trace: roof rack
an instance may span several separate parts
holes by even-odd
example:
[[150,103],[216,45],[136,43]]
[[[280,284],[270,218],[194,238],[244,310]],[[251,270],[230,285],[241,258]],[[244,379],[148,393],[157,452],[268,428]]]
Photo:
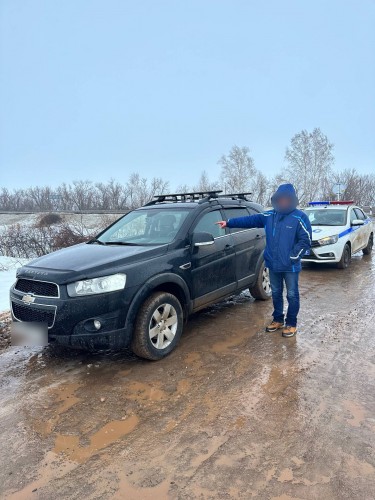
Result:
[[230,198],[234,200],[238,199],[246,201],[251,201],[246,198],[246,196],[253,194],[250,192],[247,192],[243,193],[236,193],[222,194],[218,196],[221,198]]
[[213,190],[211,191],[202,191],[183,193],[179,193],[165,194],[155,195],[153,200],[146,204],[146,206],[153,205],[158,203],[169,202],[182,202],[201,201],[199,202],[208,201],[219,197],[219,193],[222,193],[222,190]]

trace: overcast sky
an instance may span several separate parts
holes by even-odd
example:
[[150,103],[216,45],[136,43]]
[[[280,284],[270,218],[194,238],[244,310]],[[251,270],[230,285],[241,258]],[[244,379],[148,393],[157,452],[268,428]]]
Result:
[[337,168],[355,167],[364,172],[375,171],[375,0],[369,0],[70,0],[0,0],[0,187],[21,187],[69,182],[75,179],[106,180],[113,176],[123,182],[133,170],[149,177],[160,176],[170,180],[172,185],[195,182],[204,168],[212,179],[220,175],[216,160],[234,144],[250,147],[257,168],[268,174],[275,173],[283,166],[285,149],[294,133],[319,126],[334,144]]

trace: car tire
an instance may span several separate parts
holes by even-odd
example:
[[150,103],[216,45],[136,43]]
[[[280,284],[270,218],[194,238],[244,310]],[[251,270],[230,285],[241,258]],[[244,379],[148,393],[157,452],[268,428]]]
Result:
[[132,351],[140,357],[150,360],[158,360],[163,358],[171,352],[177,345],[181,336],[183,328],[183,309],[178,299],[172,294],[165,292],[155,292],[147,298],[140,308],[137,317],[131,347]]
[[253,286],[249,288],[251,294],[255,299],[260,300],[266,300],[270,299],[272,294],[271,289],[269,273],[269,269],[266,267],[264,261],[260,267],[256,281]]
[[371,234],[369,238],[367,246],[363,249],[363,254],[366,255],[370,255],[372,251],[373,247],[373,234]]
[[351,249],[349,244],[347,243],[344,248],[343,251],[341,258],[337,265],[338,268],[341,269],[346,269],[349,265],[351,261]]

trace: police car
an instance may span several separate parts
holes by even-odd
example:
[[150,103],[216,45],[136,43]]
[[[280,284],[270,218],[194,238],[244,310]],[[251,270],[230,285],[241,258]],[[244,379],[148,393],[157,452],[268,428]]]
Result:
[[329,263],[337,263],[337,266],[342,269],[347,268],[350,263],[352,255],[360,251],[367,255],[371,253],[373,245],[374,229],[372,220],[368,217],[360,207],[354,205],[353,201],[339,201],[335,202],[323,201],[310,202],[309,207],[304,210],[308,217],[312,226],[312,244],[311,249],[305,252],[301,262]]

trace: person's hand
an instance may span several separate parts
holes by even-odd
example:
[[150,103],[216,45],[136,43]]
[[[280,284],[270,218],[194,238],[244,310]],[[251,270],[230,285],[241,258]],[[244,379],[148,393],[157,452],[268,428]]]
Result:
[[225,221],[219,221],[215,223],[215,224],[219,225],[221,229],[225,229],[223,228],[227,227],[227,222]]

